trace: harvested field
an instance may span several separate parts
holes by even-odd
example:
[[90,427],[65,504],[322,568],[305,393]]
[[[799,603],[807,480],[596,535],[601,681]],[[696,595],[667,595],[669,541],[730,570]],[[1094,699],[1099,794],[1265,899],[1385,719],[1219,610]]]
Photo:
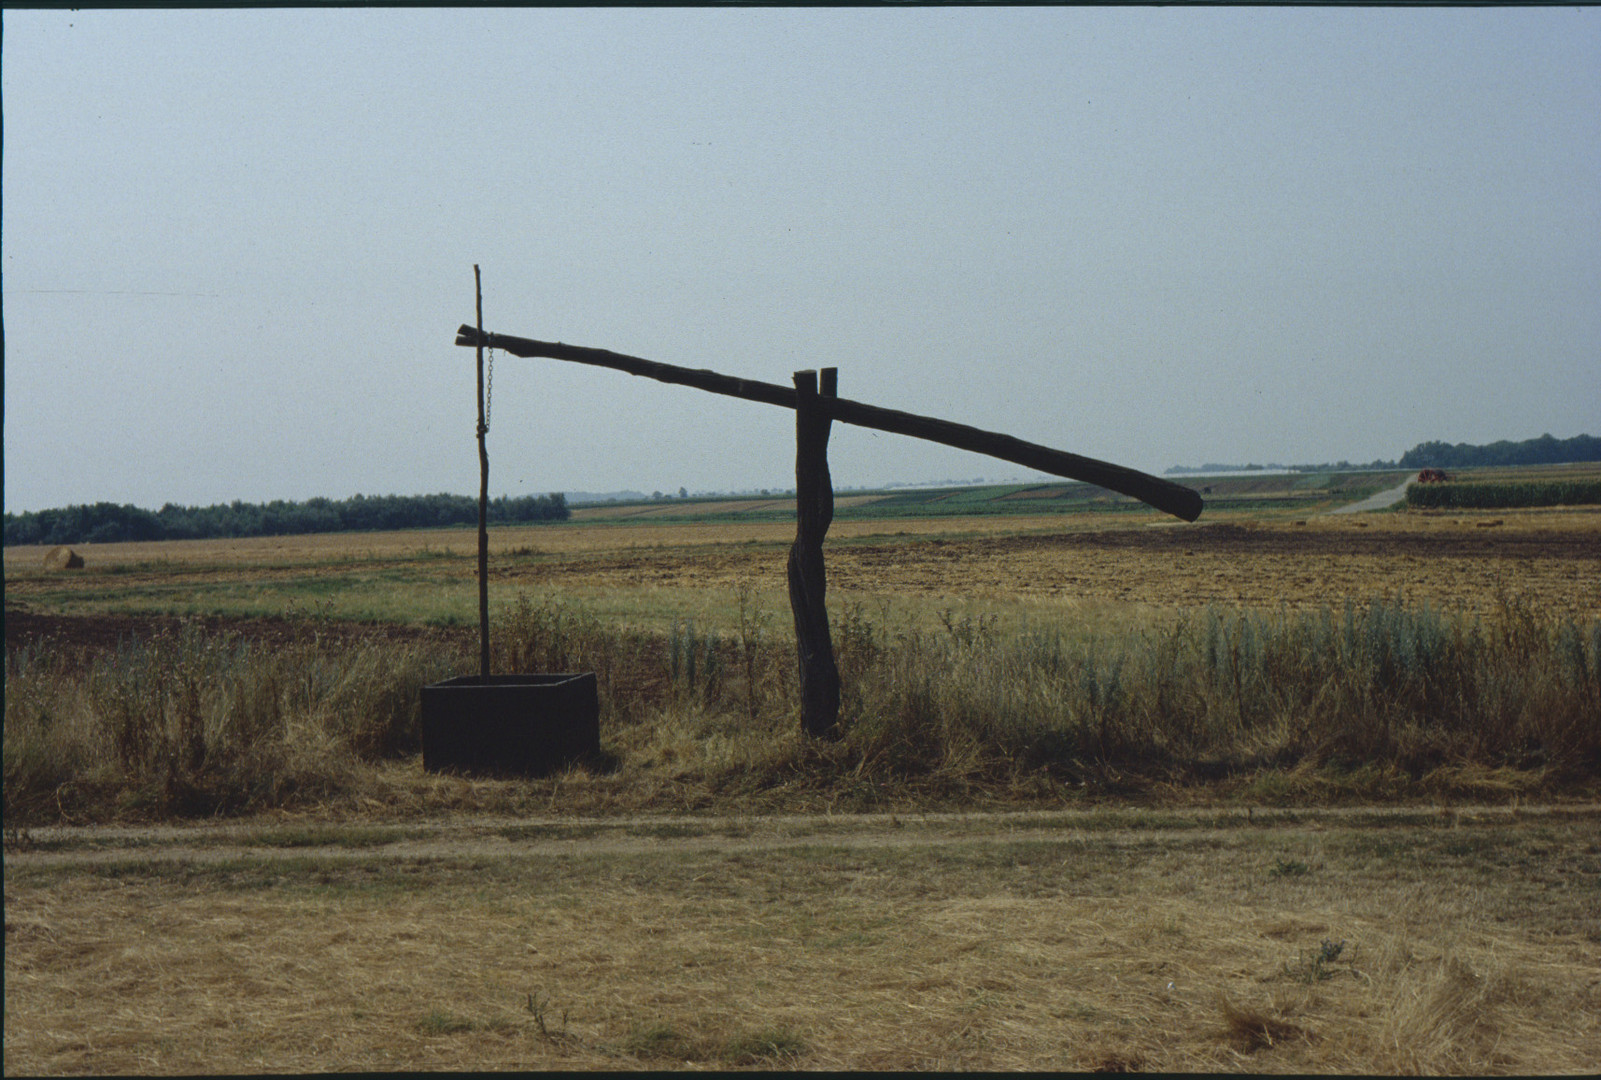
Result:
[[[680,518],[702,514],[714,514],[722,516],[783,514],[793,517],[795,501],[793,495],[742,499],[721,498],[715,501],[696,501],[668,500],[656,503],[618,505],[592,504],[581,506],[573,511],[573,523],[588,524],[596,522],[619,522],[662,517]],[[872,505],[885,497],[878,494],[836,496],[835,510],[853,509]]]
[[[939,599],[1119,602],[1157,608],[1317,606],[1381,597],[1469,612],[1488,611],[1503,597],[1515,597],[1554,612],[1601,616],[1601,515],[1592,516],[1589,529],[1532,521],[1485,531],[1447,522],[1321,520],[1303,526],[1238,524],[1186,525],[965,537],[841,537],[828,550],[829,585],[841,595],[903,595]],[[621,588],[730,588],[741,579],[783,581],[784,548],[729,549],[710,546],[687,559],[675,552],[629,551],[505,568],[504,580],[534,585]]]
[[[1109,523],[1103,514],[836,522],[826,546],[830,587],[836,600],[881,596],[943,601],[1121,604],[1168,610],[1206,607],[1305,608],[1378,598],[1481,614],[1510,598],[1555,614],[1601,616],[1601,510],[1557,510],[1497,513],[1389,513],[1289,520],[1252,518],[1185,524],[1151,516]],[[474,537],[461,529],[440,531],[91,546],[91,570],[68,577],[39,572],[34,548],[5,550],[8,598],[66,611],[165,610],[158,599],[119,605],[118,596],[158,587],[164,596],[253,584],[293,591],[319,579],[346,581],[351,589],[323,594],[336,606],[369,579],[406,592],[430,582],[456,590],[459,622],[471,622]],[[499,528],[492,533],[494,589],[642,590],[685,611],[697,605],[672,598],[730,590],[743,582],[780,592],[793,525],[782,522],[570,526]]]

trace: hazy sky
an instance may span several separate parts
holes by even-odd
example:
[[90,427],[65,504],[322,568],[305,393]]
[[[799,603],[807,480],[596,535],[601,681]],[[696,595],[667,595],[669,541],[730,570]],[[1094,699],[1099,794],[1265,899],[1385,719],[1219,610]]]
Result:
[[[1420,440],[1476,441],[1601,432],[1601,9],[929,9],[904,10],[362,10],[5,12],[3,26],[4,507],[11,512],[102,500],[146,506],[477,490],[473,352],[452,345],[456,325],[473,320],[473,263],[483,265],[486,328],[786,384],[796,368],[837,365],[842,396],[976,425],[1153,472],[1177,463],[1392,459]],[[736,489],[793,485],[793,413],[562,362],[502,358],[494,369],[491,491]],[[925,443],[836,425],[829,453],[836,485],[1021,475],[1018,467]]]

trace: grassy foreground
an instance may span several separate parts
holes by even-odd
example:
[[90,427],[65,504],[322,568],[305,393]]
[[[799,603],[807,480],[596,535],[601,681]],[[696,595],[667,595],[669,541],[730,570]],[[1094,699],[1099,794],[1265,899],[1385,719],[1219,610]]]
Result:
[[843,521],[830,565],[835,643],[847,683],[844,738],[821,746],[797,737],[793,643],[780,583],[786,526],[564,527],[497,538],[496,670],[596,670],[602,691],[602,758],[537,781],[428,775],[419,768],[417,689],[471,669],[472,562],[458,534],[386,534],[308,541],[99,546],[83,572],[39,571],[34,553],[6,549],[7,592],[80,646],[18,632],[7,649],[5,739],[7,1072],[60,1074],[524,1068],[930,1068],[1519,1073],[1584,1072],[1601,1053],[1601,849],[1597,846],[1601,673],[1594,514],[1412,514],[1195,527],[1096,527],[963,518],[958,532],[898,518],[893,532]]
[[787,628],[744,592],[732,636],[676,620],[666,636],[620,628],[562,600],[521,598],[496,625],[496,671],[597,671],[601,693],[603,756],[553,780],[443,783],[419,772],[419,687],[475,666],[458,643],[372,639],[329,649],[315,640],[269,648],[189,623],[179,632],[84,656],[47,648],[7,654],[4,761],[7,823],[216,816],[319,807],[337,814],[378,803],[401,815],[454,805],[522,811],[561,790],[566,810],[1031,805],[1210,785],[1212,793],[1269,803],[1422,798],[1504,798],[1594,793],[1601,761],[1601,621],[1546,617],[1510,602],[1483,620],[1378,602],[1304,613],[1196,612],[1115,627],[1066,619],[1002,631],[996,619],[945,612],[934,630],[850,605],[835,615],[835,646],[845,686],[842,740],[820,746],[798,736],[794,663]]
[[249,827],[222,846],[192,847],[216,830],[47,837],[6,857],[6,1057],[8,1073],[101,1073],[584,1068],[1061,1069],[1470,1074],[1587,1072],[1601,1056],[1601,856],[1594,810],[1294,813],[1103,811],[994,817],[854,819],[479,822],[451,830]]

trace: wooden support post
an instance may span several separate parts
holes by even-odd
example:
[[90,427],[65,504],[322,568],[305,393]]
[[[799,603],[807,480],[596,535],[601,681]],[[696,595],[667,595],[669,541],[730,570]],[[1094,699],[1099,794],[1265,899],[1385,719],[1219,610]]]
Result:
[[491,668],[488,605],[488,547],[487,516],[489,463],[486,443],[487,429],[485,407],[484,362],[483,347],[481,278],[479,265],[475,263],[474,267],[478,325],[480,346],[477,351],[477,404],[478,410],[477,439],[480,468],[480,488],[478,514],[478,574],[480,641],[480,675],[487,682]]
[[833,495],[826,454],[831,421],[818,397],[835,398],[837,390],[837,368],[824,368],[820,387],[817,371],[794,372],[797,421],[796,494],[797,535],[788,559],[788,583],[796,633],[800,681],[802,729],[812,737],[835,738],[840,704],[840,679],[833,652],[825,600],[826,587],[822,544],[833,517]]

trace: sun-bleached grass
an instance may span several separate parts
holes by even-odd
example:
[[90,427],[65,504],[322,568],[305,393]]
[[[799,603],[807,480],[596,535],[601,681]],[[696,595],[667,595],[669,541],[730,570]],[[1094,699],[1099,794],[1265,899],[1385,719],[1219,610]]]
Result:
[[[1593,816],[1520,823],[1502,816],[1495,821],[1267,827],[1163,832],[1098,827],[1023,840],[955,823],[772,849],[760,834],[690,847],[667,835],[619,848],[604,841],[539,854],[510,847],[413,858],[381,849],[192,861],[145,848],[62,867],[7,859],[7,1068],[36,1073],[528,1068],[1129,1069],[1181,1071],[1495,1074],[1584,1072],[1601,1052],[1601,925],[1581,890],[1594,890]],[[1327,941],[1342,946],[1311,978],[1303,962]],[[1282,860],[1306,864],[1306,874],[1272,875]],[[1539,883],[1553,873],[1570,883],[1556,894]]]

